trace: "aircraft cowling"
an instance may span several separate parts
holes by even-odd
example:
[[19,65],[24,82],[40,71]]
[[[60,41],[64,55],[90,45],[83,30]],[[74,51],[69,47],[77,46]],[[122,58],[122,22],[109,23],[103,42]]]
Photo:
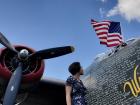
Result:
[[[35,59],[33,60],[29,60],[25,61],[25,67],[23,71],[22,82],[22,84],[34,83],[38,81],[39,81],[43,74],[45,65],[43,60]],[[5,80],[9,80],[12,74],[16,67],[15,68],[13,63],[15,59],[17,56],[17,55],[8,49],[6,48],[2,48],[0,51],[0,78]],[[18,51],[20,51],[22,49],[27,49],[29,52],[30,55],[32,53],[36,51],[34,50],[33,49],[26,46],[18,45],[14,45],[15,49]]]

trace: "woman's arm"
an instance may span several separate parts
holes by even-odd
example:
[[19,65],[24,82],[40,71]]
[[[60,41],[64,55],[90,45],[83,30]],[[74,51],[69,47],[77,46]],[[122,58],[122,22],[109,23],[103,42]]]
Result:
[[67,105],[72,105],[71,95],[72,89],[72,87],[67,85],[65,86],[66,96],[66,101]]

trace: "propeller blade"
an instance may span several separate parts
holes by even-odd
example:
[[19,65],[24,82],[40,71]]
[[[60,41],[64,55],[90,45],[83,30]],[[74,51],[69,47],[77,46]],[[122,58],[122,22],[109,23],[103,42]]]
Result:
[[14,105],[15,103],[16,98],[19,88],[20,84],[21,84],[22,70],[22,66],[20,63],[19,65],[12,75],[7,87],[4,98],[3,103],[3,105]]
[[63,47],[59,47],[47,49],[41,50],[34,53],[29,56],[29,58],[33,59],[31,58],[35,59],[33,58],[43,59],[47,59],[56,57],[71,53],[74,51],[74,47],[70,46],[65,46]]
[[0,32],[0,43],[14,52],[18,53],[17,52],[17,51],[11,44],[4,35]]

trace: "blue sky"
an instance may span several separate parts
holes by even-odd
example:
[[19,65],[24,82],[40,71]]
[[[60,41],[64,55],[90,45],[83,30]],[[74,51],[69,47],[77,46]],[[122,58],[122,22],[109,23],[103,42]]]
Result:
[[125,40],[134,37],[139,37],[140,33],[139,29],[140,23],[140,13],[136,12],[140,7],[140,2],[137,0],[134,4],[132,0],[0,0],[0,31],[10,40],[12,44],[19,44],[28,46],[36,50],[39,50],[47,48],[57,47],[71,45],[75,47],[75,52],[71,54],[47,60],[45,60],[45,70],[43,78],[51,77],[52,78],[65,80],[70,74],[69,74],[67,69],[70,64],[75,61],[80,61],[84,69],[85,69],[93,62],[96,55],[105,51],[108,49],[107,47],[99,44],[99,41],[90,23],[91,18],[96,20],[101,21],[106,19],[121,22],[122,33],[124,36]]

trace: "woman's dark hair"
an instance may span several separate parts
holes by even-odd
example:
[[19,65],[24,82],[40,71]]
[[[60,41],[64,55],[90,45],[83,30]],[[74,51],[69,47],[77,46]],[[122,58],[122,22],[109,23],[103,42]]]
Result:
[[71,74],[74,75],[78,72],[80,71],[81,67],[80,62],[74,62],[71,64],[70,65],[68,69]]

